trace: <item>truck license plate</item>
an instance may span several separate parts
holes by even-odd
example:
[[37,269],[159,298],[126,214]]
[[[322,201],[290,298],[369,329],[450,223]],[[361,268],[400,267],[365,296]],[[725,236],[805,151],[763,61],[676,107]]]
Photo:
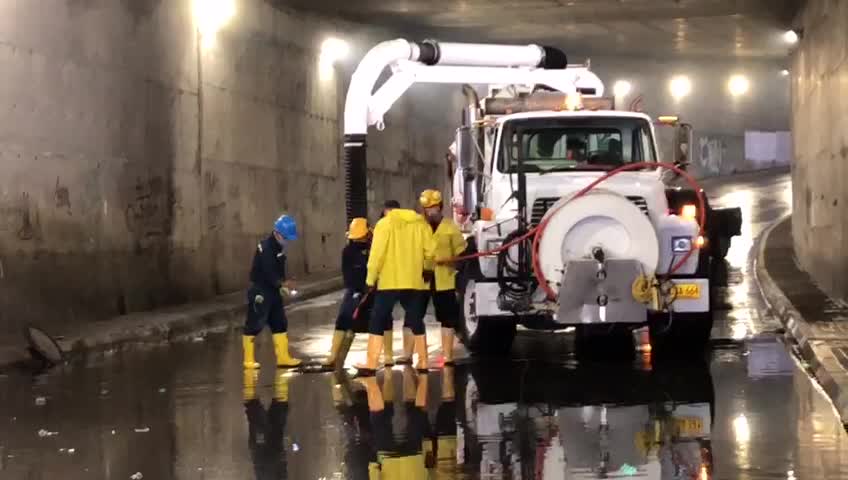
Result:
[[700,298],[700,289],[698,284],[676,284],[676,297],[679,299],[696,299]]
[[695,417],[681,417],[674,420],[680,435],[697,435],[703,432],[703,423],[702,419]]

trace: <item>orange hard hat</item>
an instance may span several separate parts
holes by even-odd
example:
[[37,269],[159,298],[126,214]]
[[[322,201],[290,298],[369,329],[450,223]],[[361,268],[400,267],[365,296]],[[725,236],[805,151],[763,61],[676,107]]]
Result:
[[348,234],[348,238],[352,240],[357,240],[365,238],[369,234],[369,230],[366,218],[358,217],[352,220],[349,227]]

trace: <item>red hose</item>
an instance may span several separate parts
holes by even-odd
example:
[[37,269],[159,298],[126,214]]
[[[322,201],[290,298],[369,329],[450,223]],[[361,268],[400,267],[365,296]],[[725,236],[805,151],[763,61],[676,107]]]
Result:
[[[521,243],[534,235],[532,250],[532,260],[534,275],[540,286],[546,293],[548,299],[554,300],[557,294],[550,287],[542,271],[538,251],[539,242],[553,214],[571,201],[584,195],[611,177],[623,172],[648,168],[661,168],[673,171],[683,177],[695,191],[698,199],[698,217],[699,234],[703,234],[703,228],[706,216],[704,196],[700,186],[691,175],[673,164],[653,162],[641,162],[622,166],[606,173],[579,191],[569,200],[547,214],[540,224],[530,230],[525,234],[495,249],[464,256],[456,257],[440,263],[448,263],[494,255]],[[678,270],[688,261],[695,249],[694,244],[679,262],[672,266],[668,274],[669,276]]]

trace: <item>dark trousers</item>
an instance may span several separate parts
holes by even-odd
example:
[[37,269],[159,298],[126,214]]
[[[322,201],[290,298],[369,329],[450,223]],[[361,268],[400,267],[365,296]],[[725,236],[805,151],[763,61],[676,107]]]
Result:
[[[345,331],[350,330],[360,333],[368,331],[367,327],[372,306],[374,302],[374,293],[360,293],[358,297],[354,298],[357,291],[350,289],[346,289],[337,316],[335,326],[335,330]],[[358,316],[355,320],[353,317],[355,312]]]
[[275,289],[265,288],[254,285],[247,290],[248,310],[244,330],[244,335],[254,336],[259,334],[267,324],[274,334],[287,332],[287,318],[285,314],[283,299],[279,291]]
[[418,290],[382,290],[376,292],[373,310],[369,324],[369,333],[382,336],[384,331],[392,329],[392,314],[395,304],[400,303],[405,313],[404,325],[411,329],[415,335],[425,335],[425,329],[423,320],[426,312],[427,292]]
[[287,478],[287,462],[284,445],[285,430],[288,411],[288,403],[273,401],[266,411],[259,399],[247,401],[244,405],[249,429],[248,444],[257,480]]

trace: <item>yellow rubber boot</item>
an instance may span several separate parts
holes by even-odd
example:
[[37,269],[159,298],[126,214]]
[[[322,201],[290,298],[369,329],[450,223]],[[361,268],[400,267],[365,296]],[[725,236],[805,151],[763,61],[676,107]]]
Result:
[[255,336],[243,335],[243,350],[244,358],[243,365],[245,369],[256,369],[260,368],[260,364],[255,360]]
[[383,364],[388,367],[393,366],[395,363],[394,357],[393,340],[393,330],[385,330],[383,337],[384,346],[383,355]]
[[416,391],[415,400],[415,406],[423,409],[426,407],[428,395],[428,388],[429,374],[424,373],[418,376],[418,383]]
[[372,376],[368,377],[357,378],[356,381],[364,386],[366,390],[369,411],[374,412],[384,411],[385,407],[385,403],[379,385],[378,385],[376,376]]
[[274,388],[274,399],[279,402],[288,402],[289,396],[289,382],[293,375],[287,372],[283,372],[278,374],[275,379]]
[[334,367],[345,336],[345,331],[339,330],[335,330],[333,336],[330,354],[322,363],[322,366],[327,367]]
[[383,346],[383,336],[371,334],[369,334],[368,344],[365,364],[355,365],[362,375],[373,375],[377,369],[380,356]]
[[254,369],[246,369],[244,372],[243,395],[243,400],[248,401],[256,399],[256,384],[257,386],[259,372]]
[[403,328],[403,356],[399,358],[396,363],[402,365],[412,365],[412,358],[414,347],[414,336],[410,328]]
[[355,333],[350,330],[344,332],[343,340],[336,358],[335,367],[336,370],[340,370],[344,368],[344,365],[349,352],[355,337]]
[[446,328],[442,327],[441,330],[441,334],[442,348],[444,360],[444,365],[452,365],[454,362],[454,358],[453,354],[454,348],[454,336],[455,338],[454,330],[450,328]]
[[414,350],[418,357],[418,360],[415,368],[420,372],[425,372],[429,369],[428,357],[428,353],[426,339],[426,335],[414,335]]
[[454,401],[455,397],[455,367],[451,366],[447,366],[443,369],[442,378],[442,401]]
[[273,340],[275,348],[275,352],[277,361],[277,366],[281,368],[292,368],[300,366],[301,360],[291,357],[289,353],[289,343],[287,333],[281,333],[279,334],[273,334]]

